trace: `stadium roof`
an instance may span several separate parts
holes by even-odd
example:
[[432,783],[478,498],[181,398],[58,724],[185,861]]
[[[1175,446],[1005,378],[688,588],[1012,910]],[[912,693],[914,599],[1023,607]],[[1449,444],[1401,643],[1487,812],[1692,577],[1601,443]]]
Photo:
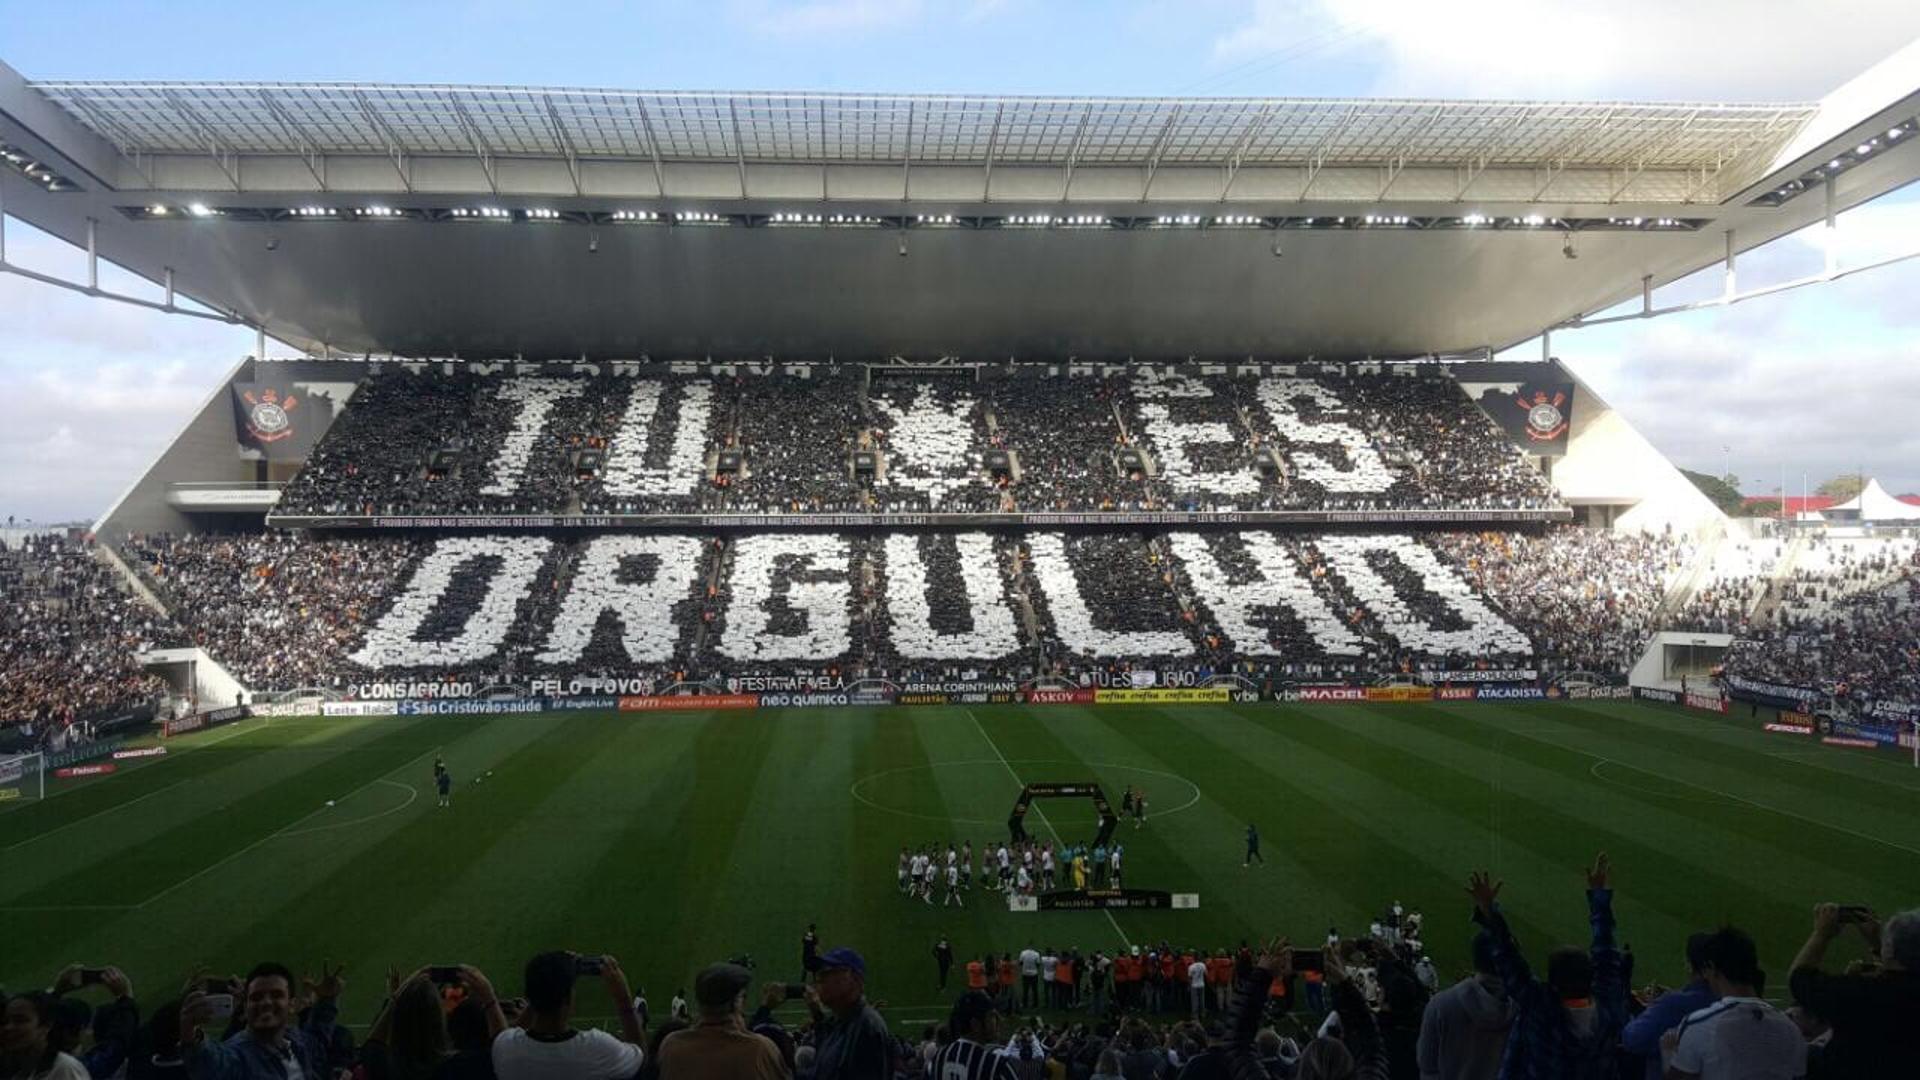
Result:
[[1721,171],[1737,161],[1762,165],[1817,111],[1817,104],[1679,104],[1328,99],[1073,98],[623,91],[484,86],[329,83],[165,83],[57,81],[32,84],[126,154],[421,155],[768,163],[860,162],[1214,166],[1320,163],[1583,166]]
[[31,82],[0,63],[0,146],[33,167],[0,170],[6,211],[297,345],[346,351],[460,356],[891,355],[927,356],[1416,355],[1501,347],[1607,307],[1920,177],[1920,42],[1817,103],[1758,104],[1260,99],[1069,98],[682,92],[338,83]]

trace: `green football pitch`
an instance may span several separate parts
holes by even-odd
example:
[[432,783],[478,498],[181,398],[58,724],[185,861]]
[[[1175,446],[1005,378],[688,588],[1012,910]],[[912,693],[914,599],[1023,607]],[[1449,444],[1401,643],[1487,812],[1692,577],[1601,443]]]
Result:
[[[861,709],[634,715],[579,713],[478,718],[257,719],[172,741],[168,756],[137,760],[114,775],[50,785],[47,799],[0,809],[0,986],[45,985],[66,962],[122,966],[145,1001],[158,1002],[196,965],[226,972],[268,957],[313,969],[325,958],[348,965],[347,1020],[370,1020],[387,966],[474,962],[516,994],[521,962],[545,948],[614,953],[657,1010],[708,961],[751,952],[763,978],[797,979],[800,934],[817,921],[824,945],[853,944],[868,957],[870,994],[912,1026],[945,1012],[929,950],[945,934],[962,958],[1036,945],[1090,949],[1161,941],[1210,947],[1278,933],[1317,945],[1331,923],[1351,938],[1394,899],[1427,913],[1427,945],[1446,976],[1462,969],[1471,931],[1462,887],[1469,868],[1491,867],[1523,943],[1583,942],[1582,868],[1599,849],[1613,856],[1621,937],[1637,954],[1636,982],[1679,980],[1684,935],[1729,920],[1750,929],[1780,980],[1819,900],[1869,904],[1885,914],[1920,900],[1920,776],[1900,756],[1847,750],[1760,731],[1756,722],[1618,702],[1585,703]],[[896,856],[902,844],[998,839],[1021,783],[1097,779],[1115,803],[1129,783],[1149,794],[1146,826],[1121,825],[1130,886],[1200,895],[1198,910],[1010,912],[989,892],[964,893],[965,909],[929,907],[896,891]],[[1090,837],[1091,803],[1048,800],[1026,819],[1034,836]],[[430,770],[438,753],[457,779],[451,808],[437,808]],[[1266,866],[1241,867],[1246,823],[1260,826]],[[581,1013],[608,1011],[589,989]]]

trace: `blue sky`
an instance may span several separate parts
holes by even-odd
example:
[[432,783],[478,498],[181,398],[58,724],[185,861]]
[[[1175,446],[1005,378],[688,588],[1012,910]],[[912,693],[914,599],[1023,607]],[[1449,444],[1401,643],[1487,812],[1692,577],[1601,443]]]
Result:
[[[1112,0],[1106,3],[1048,3],[1041,0],[712,0],[706,3],[333,3],[329,4],[0,2],[0,58],[31,78],[304,79],[746,89],[1063,94],[1813,100],[1920,34],[1920,7],[1909,0],[1833,0],[1816,20],[1784,0],[1615,0],[1602,6],[1579,0]],[[1729,464],[1754,492],[1862,466],[1897,490],[1920,490],[1920,427],[1909,420],[1920,391],[1920,259],[1866,275],[1729,308],[1557,335],[1554,350],[1682,466],[1718,472]],[[253,343],[252,333],[92,300],[0,274],[0,513],[40,519],[90,519],[136,476]],[[1844,260],[1920,247],[1920,193],[1908,189],[1844,219]],[[1743,287],[1799,275],[1821,264],[1816,237],[1791,237],[1742,259]],[[80,254],[9,220],[9,259],[78,276]],[[1714,274],[1673,296],[1718,290]]]

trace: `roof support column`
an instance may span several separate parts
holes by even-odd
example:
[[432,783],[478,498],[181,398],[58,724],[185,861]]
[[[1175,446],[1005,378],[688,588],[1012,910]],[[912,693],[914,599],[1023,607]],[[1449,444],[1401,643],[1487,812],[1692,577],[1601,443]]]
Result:
[[163,271],[164,308],[170,312],[175,305],[174,269],[166,266]]
[[1835,177],[1826,177],[1823,187],[1825,202],[1824,227],[1825,276],[1830,279],[1836,275],[1838,269],[1837,250],[1837,227]]
[[1737,295],[1736,269],[1735,229],[1725,229],[1724,288],[1723,295],[1729,302]]
[[256,348],[255,357],[256,361],[264,361],[266,351],[266,333],[263,324],[256,324]]
[[4,194],[6,185],[0,181],[0,266],[4,266],[6,262],[5,251],[5,203]]
[[1642,309],[1641,313],[1642,317],[1651,317],[1653,313],[1653,298],[1652,275],[1643,275],[1641,279]]
[[98,291],[97,220],[89,216],[86,220],[86,242],[88,277],[88,289],[89,293]]
[[1552,360],[1551,343],[1551,327],[1542,330],[1541,336],[1541,359],[1543,363]]

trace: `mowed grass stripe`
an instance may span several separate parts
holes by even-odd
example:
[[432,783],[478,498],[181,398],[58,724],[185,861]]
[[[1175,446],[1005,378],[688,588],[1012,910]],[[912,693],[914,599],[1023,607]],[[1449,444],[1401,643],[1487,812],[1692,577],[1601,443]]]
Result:
[[[1329,897],[1321,892],[1322,883],[1290,849],[1272,842],[1275,823],[1269,812],[1254,817],[1232,812],[1221,800],[1221,786],[1237,783],[1236,769],[1218,767],[1194,773],[1170,756],[1153,752],[1178,738],[1185,720],[1180,708],[1106,707],[1044,715],[1044,729],[1063,742],[1086,747],[1088,758],[1100,754],[1099,762],[1151,771],[1109,770],[1096,763],[1095,771],[1117,783],[1108,793],[1118,811],[1119,787],[1132,781],[1148,795],[1148,823],[1143,829],[1124,819],[1116,835],[1126,848],[1128,881],[1131,886],[1201,894],[1199,912],[1147,911],[1122,913],[1129,931],[1147,939],[1211,948],[1271,934],[1286,923],[1286,912],[1306,910]],[[1265,864],[1244,869],[1244,830],[1250,819],[1262,826]],[[1181,809],[1194,797],[1188,786],[1199,789],[1199,800]]]
[[[111,814],[73,829],[51,852],[25,851],[32,857],[0,887],[0,907],[88,903],[137,905],[201,867],[293,824],[330,797],[348,792],[382,770],[374,767],[405,747],[420,751],[417,723],[397,721],[388,726],[300,734],[291,745],[233,760],[232,766],[205,775],[163,803],[149,803],[133,822],[120,822]],[[296,752],[301,744],[332,736],[318,756]],[[201,752],[225,756],[226,747]]]
[[[1875,835],[1879,815],[1836,798],[1824,806],[1801,809],[1786,804],[1770,775],[1747,775],[1737,770],[1754,763],[1753,756],[1735,757],[1732,766],[1714,762],[1714,747],[1694,747],[1690,754],[1676,755],[1667,739],[1641,740],[1650,729],[1634,726],[1621,730],[1611,714],[1595,714],[1571,705],[1526,727],[1498,724],[1493,717],[1455,707],[1456,714],[1475,724],[1490,724],[1526,745],[1551,747],[1569,770],[1584,760],[1588,779],[1652,802],[1680,803],[1689,822],[1711,824],[1782,854],[1804,858],[1841,875],[1887,859],[1909,863],[1920,874],[1920,848],[1910,837],[1903,841]],[[1806,843],[1808,829],[1819,831],[1824,839],[1818,843]],[[1601,753],[1581,748],[1604,740]],[[1703,858],[1723,848],[1708,848]],[[1710,774],[1714,779],[1697,778],[1696,774]],[[1701,833],[1688,833],[1698,842]]]
[[77,781],[71,789],[49,776],[47,799],[20,804],[0,814],[0,852],[103,815],[117,812],[135,801],[258,754],[283,747],[292,729],[280,729],[259,724],[249,728],[214,729],[196,744],[189,742],[196,736],[185,736],[169,741],[166,756],[137,760],[130,766],[123,763],[114,774]]
[[[578,812],[548,806],[599,753],[615,726],[590,713],[559,716],[436,719],[424,754],[391,762],[427,799],[395,827],[324,838],[334,849],[324,864],[308,870],[298,865],[323,839],[317,836],[264,848],[248,861],[249,875],[289,884],[199,957],[217,966],[269,955],[308,967],[328,958],[349,963],[362,975],[348,990],[346,1009],[372,1012],[382,992],[376,975],[388,964],[405,967],[427,963],[476,962],[502,977],[526,958],[514,951],[526,930],[543,931],[558,916],[555,890],[577,858],[571,833],[550,828]],[[443,752],[457,783],[451,808],[439,809],[431,799],[430,752]],[[490,768],[496,775],[475,787],[470,778]]]
[[[1732,785],[1746,784],[1746,791],[1765,790],[1768,804],[1817,819],[1828,813],[1832,820],[1851,818],[1893,826],[1888,832],[1904,832],[1909,838],[1920,829],[1920,803],[1913,794],[1878,784],[1835,785],[1823,772],[1805,769],[1751,745],[1720,738],[1727,730],[1701,713],[1701,721],[1689,721],[1685,714],[1638,704],[1582,703],[1569,706],[1570,715],[1605,718],[1624,723],[1629,732],[1596,730],[1591,733],[1601,739],[1629,733],[1633,743],[1663,750],[1674,762],[1685,762],[1695,782],[1713,788],[1745,794]],[[1559,714],[1554,714],[1556,724],[1566,722]]]
[[[1453,726],[1456,719],[1431,705],[1398,706],[1391,717],[1368,711],[1302,730],[1302,735],[1330,754],[1369,757],[1378,771],[1397,777],[1406,790],[1439,807],[1463,807],[1478,799],[1490,799],[1500,812],[1490,828],[1501,843],[1497,857],[1485,860],[1497,874],[1518,880],[1561,882],[1578,891],[1581,871],[1598,850],[1607,850],[1621,868],[1622,879],[1640,886],[1622,893],[1615,908],[1624,925],[1633,925],[1633,939],[1656,942],[1681,941],[1705,917],[1692,891],[1703,884],[1713,896],[1737,895],[1747,885],[1744,876],[1718,872],[1677,854],[1654,838],[1671,837],[1670,828],[1681,824],[1662,808],[1642,806],[1590,782],[1582,768],[1563,776],[1547,776],[1538,766],[1522,762],[1523,743],[1504,759],[1487,752],[1460,756],[1432,746],[1421,725]],[[1542,896],[1514,896],[1513,905],[1533,905],[1541,920],[1565,908],[1565,893]],[[1492,759],[1505,765],[1497,785],[1484,766]],[[1448,900],[1448,909],[1460,910],[1459,900]],[[1524,706],[1481,706],[1521,710]]]

